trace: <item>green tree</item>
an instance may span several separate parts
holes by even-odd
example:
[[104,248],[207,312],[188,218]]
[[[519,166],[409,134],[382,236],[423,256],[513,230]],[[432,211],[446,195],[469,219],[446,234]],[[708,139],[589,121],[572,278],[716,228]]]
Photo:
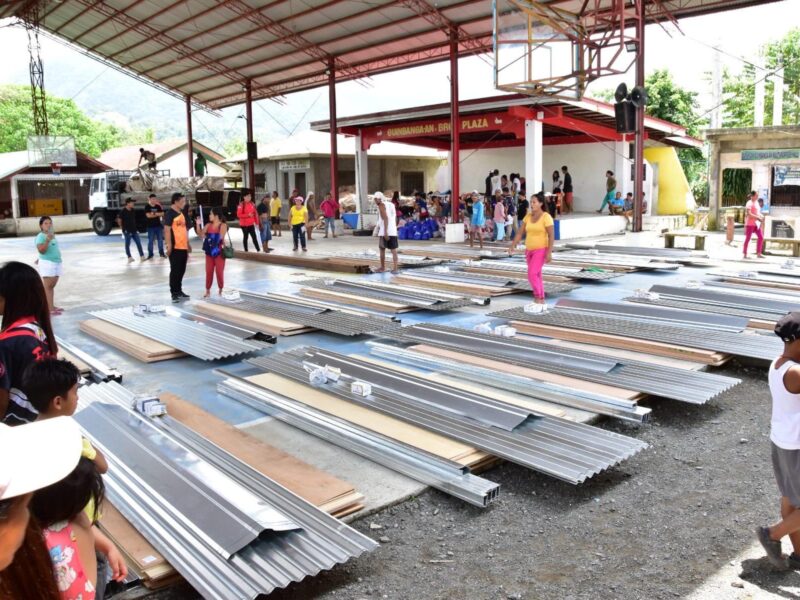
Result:
[[229,158],[242,153],[246,152],[246,145],[245,141],[240,137],[233,137],[226,140],[224,148],[225,157]]
[[[74,136],[76,150],[94,157],[98,156],[107,149],[120,145],[125,133],[112,125],[92,120],[81,111],[72,100],[51,96],[47,97],[47,110],[50,135]],[[0,87],[0,152],[20,151],[27,149],[27,136],[35,134],[32,116],[30,90],[27,86],[5,85]]]
[[763,47],[764,69],[757,69],[751,64],[746,64],[737,74],[726,69],[723,73],[724,112],[723,127],[750,127],[754,126],[755,84],[757,79],[765,79],[765,108],[764,121],[765,125],[771,125],[774,100],[774,82],[772,73],[782,65],[784,69],[784,83],[783,124],[800,124],[800,29],[796,28],[790,31],[780,40],[767,43]]

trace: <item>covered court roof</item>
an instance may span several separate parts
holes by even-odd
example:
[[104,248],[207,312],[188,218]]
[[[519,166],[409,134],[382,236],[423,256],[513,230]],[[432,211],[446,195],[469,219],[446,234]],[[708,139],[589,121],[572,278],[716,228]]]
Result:
[[[42,31],[75,45],[78,49],[182,98],[188,96],[195,102],[215,109],[245,102],[244,83],[251,79],[253,99],[269,98],[326,84],[331,63],[338,81],[352,80],[394,70],[442,61],[449,57],[450,31],[456,30],[460,56],[492,51],[492,0],[70,0],[43,2],[39,0],[7,0],[0,5],[0,17],[26,17],[32,5],[40,5],[40,24]],[[778,0],[646,0],[649,23],[774,2]],[[613,0],[541,0],[575,12],[583,12],[588,5],[611,6]]]
[[[469,100],[460,102],[461,129],[460,136],[462,149],[520,146],[524,144],[524,120],[535,119],[543,122],[543,145],[622,141],[624,137],[615,130],[614,105],[587,98],[577,101],[520,95],[516,94]],[[400,110],[337,118],[338,132],[353,135],[361,133],[364,149],[380,141],[397,141],[445,150],[450,149],[450,103],[443,103]],[[688,136],[683,126],[645,115],[645,129],[647,140],[677,147],[703,147],[703,141]],[[311,122],[311,128],[318,131],[330,131],[329,120]]]

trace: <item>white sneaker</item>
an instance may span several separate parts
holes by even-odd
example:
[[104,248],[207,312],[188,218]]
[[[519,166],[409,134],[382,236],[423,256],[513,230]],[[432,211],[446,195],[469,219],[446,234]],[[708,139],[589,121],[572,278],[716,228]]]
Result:
[[130,263],[134,262],[134,258],[132,257],[128,257],[128,263]]

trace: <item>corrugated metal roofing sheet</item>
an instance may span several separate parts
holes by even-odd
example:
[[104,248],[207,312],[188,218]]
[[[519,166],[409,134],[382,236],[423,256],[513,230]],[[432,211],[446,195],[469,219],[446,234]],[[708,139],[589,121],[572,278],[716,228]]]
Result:
[[[105,477],[108,497],[120,511],[143,535],[205,598],[224,600],[249,600],[331,568],[377,547],[377,543],[322,511],[208,442],[169,416],[151,420],[126,409],[123,418],[117,418],[120,412],[107,409],[129,406],[135,396],[117,383],[86,386],[81,389],[81,409],[75,417],[83,425],[91,420],[84,418],[93,411],[97,417],[86,433],[104,453],[111,467]],[[148,438],[140,441],[146,449],[167,440],[206,463],[209,469],[216,469],[261,497],[264,503],[299,525],[300,529],[278,533],[266,533],[227,559],[217,552],[211,551],[205,529],[192,526],[160,498],[141,465],[128,464],[128,456],[119,452],[115,442],[120,435],[135,435],[131,422],[150,431]]]
[[[326,85],[329,56],[335,58],[337,80],[357,79],[383,72],[445,60],[449,52],[449,23],[459,26],[460,55],[492,51],[492,3],[488,0],[441,0],[436,3],[388,0],[376,0],[366,3],[354,0],[307,0],[301,5],[284,0],[194,0],[190,2],[158,2],[151,0],[74,0],[46,3],[41,11],[41,28],[116,66],[155,82],[179,97],[188,96],[214,109],[244,102],[243,82],[252,78],[255,99]],[[648,0],[647,18],[651,22],[706,13],[771,2],[776,0]],[[21,17],[28,8],[28,2],[16,1],[0,5],[0,17]],[[549,0],[563,9],[579,12],[586,4],[581,0]],[[609,6],[613,0],[600,0],[597,7]]]

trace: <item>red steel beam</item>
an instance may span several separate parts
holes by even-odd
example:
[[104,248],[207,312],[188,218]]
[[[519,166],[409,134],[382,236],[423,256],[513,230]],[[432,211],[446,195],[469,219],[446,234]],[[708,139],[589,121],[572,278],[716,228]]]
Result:
[[[356,32],[357,35],[370,34],[384,29],[397,30],[405,24],[417,20],[419,15],[413,16]],[[360,15],[352,15],[328,22],[304,31],[304,35],[315,34],[332,26],[337,26],[349,21],[358,19]],[[277,56],[269,59],[254,61],[237,67],[242,70],[259,66],[271,61],[281,62],[283,56]],[[250,49],[249,52],[257,52],[283,42],[283,39],[276,39]],[[451,6],[446,10],[460,9],[486,0],[466,0]],[[239,51],[215,59],[218,63],[240,56]],[[345,36],[326,40],[325,44],[335,44],[343,40],[352,37],[352,33]],[[267,76],[284,69],[280,68],[269,72],[262,72],[252,77],[256,79]],[[185,70],[166,76],[165,81],[182,75],[190,71]],[[180,86],[188,86],[203,80],[199,77],[183,83]],[[464,26],[484,21],[487,19],[479,18],[460,24]],[[152,73],[171,63],[165,63],[147,70]],[[360,47],[347,52],[358,52],[366,47]],[[311,63],[304,63],[298,66],[304,66]]]
[[[107,21],[101,20],[94,25],[89,27],[70,40],[74,43],[79,44],[79,40],[100,27],[103,27],[107,25]],[[124,8],[119,10],[120,12],[127,13],[133,8],[145,1],[143,0],[135,0]],[[96,46],[87,47],[89,50],[94,51]],[[118,37],[118,33],[115,37]]]
[[[491,31],[482,35],[472,36],[469,48],[464,48],[469,52],[461,52],[462,55],[480,52],[476,48],[483,47],[483,51],[489,51],[491,47]],[[274,75],[279,75],[286,71],[286,67],[281,65],[276,68],[256,74],[251,77],[254,81],[263,78],[269,78]],[[202,89],[193,95],[196,96],[223,88],[228,86],[224,85],[212,86],[204,85]],[[449,52],[449,43],[436,43],[421,50],[428,50],[439,48]],[[270,62],[262,60],[240,66],[239,69],[244,70]],[[290,69],[298,69],[318,63],[314,59],[300,64],[292,65]],[[179,84],[183,88],[187,88],[193,84],[202,82],[205,78],[198,77],[193,80]],[[386,59],[391,60],[408,52],[402,52],[388,57],[382,57],[368,62],[379,62]],[[362,46],[349,50],[348,53],[356,53],[374,47],[370,46]],[[376,29],[394,28],[397,23],[383,24]],[[476,19],[465,24],[472,24],[481,22],[485,19]],[[281,57],[275,57],[272,61],[280,63]],[[168,81],[174,76],[170,75],[160,81]],[[467,5],[480,0],[467,0]],[[359,73],[358,77],[363,77],[364,73]],[[485,44],[488,37],[489,45]],[[413,52],[419,52],[420,48]],[[365,63],[353,63],[359,65]]]
[[[211,34],[218,30],[244,19],[246,15],[240,15],[231,20],[220,19],[219,23],[207,29],[201,30],[194,34],[182,39],[182,43],[187,43],[199,37]],[[285,23],[300,16],[340,3],[345,0],[333,0],[326,4],[293,14],[287,19],[280,22]],[[225,7],[225,3],[212,6],[191,18],[176,24],[177,28],[208,13]],[[206,46],[201,50],[197,50],[195,54],[204,54],[219,47],[228,45],[229,41],[226,39],[219,42]],[[289,1],[287,0],[278,0],[267,5],[252,10],[253,13],[266,10]],[[158,52],[153,52],[131,62],[128,66],[143,61],[147,60],[158,54]],[[240,37],[247,37],[256,34],[262,30],[260,26],[242,33]],[[171,63],[163,63],[151,68],[156,69]],[[222,58],[217,60],[219,61],[238,55],[237,53]]]
[[[642,231],[643,218],[644,169],[645,107],[641,106],[636,109],[635,153],[634,160],[634,208],[632,228],[633,233]],[[637,36],[639,43],[636,61],[636,85],[644,87],[645,83],[645,27],[644,22],[645,0],[636,0],[636,6],[639,12],[639,19],[636,25]]]
[[334,58],[330,57],[328,63],[329,110],[330,134],[330,143],[331,147],[330,158],[330,181],[331,188],[330,192],[335,200],[338,204],[338,161],[337,128],[336,89],[336,63]]
[[[140,22],[143,23],[147,23],[180,5],[185,3],[189,0],[177,0],[177,1],[148,16]],[[89,48],[89,50],[96,51],[96,49],[117,38],[117,33],[104,39],[100,42]],[[129,48],[125,48],[107,56],[108,59],[113,60],[122,53],[127,51]],[[186,21],[169,26],[174,30],[175,30]],[[133,2],[135,3],[125,10],[129,10],[142,2]],[[79,36],[82,37],[91,30],[88,30]]]
[[[79,11],[56,28],[50,31],[55,34],[59,34],[64,28],[72,23],[79,18],[86,15],[89,11],[87,10],[81,10]],[[54,3],[54,8],[46,13],[44,16],[45,19],[55,12],[62,6],[69,5],[66,3]],[[100,5],[104,0],[95,0],[94,5]]]
[[[360,72],[359,77],[397,70],[411,66],[420,66],[447,60],[449,53],[449,45],[436,45],[430,47],[416,50],[412,52],[404,52],[375,60],[355,64],[355,68]],[[267,98],[292,92],[322,86],[327,80],[327,76],[322,72],[316,72],[301,78],[290,78],[272,83],[268,86],[259,87],[256,83],[254,90],[254,96],[258,99]],[[202,101],[210,106],[218,108],[239,104],[244,100],[241,93],[233,94],[229,93],[221,96],[206,98]],[[479,37],[485,40],[485,47],[491,50],[492,40],[491,33]],[[346,81],[357,77],[339,76],[338,81]],[[196,99],[209,89],[205,88],[195,94]],[[218,89],[230,86],[218,86],[213,89]]]
[[[160,45],[165,48],[177,52],[181,55],[191,53],[192,49],[184,45],[179,41],[163,33],[149,25],[143,24],[119,10],[113,8],[102,2],[92,2],[88,0],[74,0],[74,1],[99,12],[109,19],[126,27],[130,30],[135,30],[141,35],[146,37],[151,41]],[[200,64],[197,65],[206,68],[236,84],[240,84],[246,78],[234,70],[215,63],[210,63],[206,65]]]
[[250,155],[249,146],[254,142],[253,133],[252,93],[251,80],[247,79],[245,86],[245,90],[246,98],[245,102],[246,116],[246,133],[248,149],[248,187],[252,193],[252,201],[255,202],[256,193],[255,176],[255,159]]
[[189,169],[189,177],[195,176],[193,157],[193,142],[192,119],[192,110],[191,97],[187,95],[185,99],[186,111],[187,141]]
[[450,31],[450,50],[449,54],[450,66],[450,95],[451,117],[451,207],[452,223],[459,223],[460,173],[460,124],[458,66],[459,47],[458,32],[453,27]]

